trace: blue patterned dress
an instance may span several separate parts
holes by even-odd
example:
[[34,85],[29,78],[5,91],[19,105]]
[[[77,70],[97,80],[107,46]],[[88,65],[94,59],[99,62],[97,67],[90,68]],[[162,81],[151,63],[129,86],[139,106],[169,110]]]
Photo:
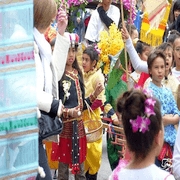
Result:
[[[177,105],[175,101],[174,97],[170,89],[163,86],[164,87],[159,87],[154,84],[155,83],[150,82],[148,88],[151,89],[154,96],[155,97],[160,101],[161,105],[161,112],[163,117],[166,114],[176,114],[180,115],[180,113],[177,107]],[[175,141],[176,137],[176,130],[173,124],[171,124],[164,127],[165,132],[164,135],[164,141],[168,143],[170,146],[174,146]]]

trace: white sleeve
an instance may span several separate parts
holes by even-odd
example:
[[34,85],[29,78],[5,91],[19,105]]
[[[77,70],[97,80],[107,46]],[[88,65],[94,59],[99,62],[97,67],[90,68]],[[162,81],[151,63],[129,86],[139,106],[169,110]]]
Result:
[[135,49],[131,39],[130,38],[126,40],[126,48],[128,53],[133,67],[136,71],[148,73],[148,69],[147,62],[141,60]]
[[180,180],[180,128],[178,128],[176,139],[174,147],[173,158],[173,173],[175,178],[179,180]]
[[57,32],[56,40],[53,53],[53,62],[54,66],[57,76],[57,80],[59,81],[61,79],[64,72],[65,67],[70,43],[69,35],[65,33],[65,34],[66,35],[62,36],[58,33]]

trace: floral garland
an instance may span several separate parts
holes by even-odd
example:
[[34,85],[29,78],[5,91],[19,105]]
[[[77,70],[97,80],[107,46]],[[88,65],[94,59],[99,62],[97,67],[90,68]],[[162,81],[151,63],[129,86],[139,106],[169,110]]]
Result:
[[[134,19],[135,21],[136,15],[136,0],[122,0],[123,2],[123,6],[125,10],[126,12],[127,10],[127,21],[131,23],[133,23]],[[131,14],[131,18],[130,15],[130,10],[132,11]]]
[[99,49],[100,49],[100,60],[98,62],[98,67],[103,67],[103,72],[104,74],[108,74],[110,70],[110,64],[111,62],[109,58],[109,55],[115,56],[120,51],[124,48],[124,44],[121,33],[115,24],[112,24],[109,28],[109,32],[108,32],[105,30],[100,33],[100,42],[97,44]]
[[75,6],[83,5],[87,5],[88,3],[94,1],[92,0],[55,0],[58,6],[59,9],[60,5],[63,6],[67,7],[65,8],[68,9],[69,9]]

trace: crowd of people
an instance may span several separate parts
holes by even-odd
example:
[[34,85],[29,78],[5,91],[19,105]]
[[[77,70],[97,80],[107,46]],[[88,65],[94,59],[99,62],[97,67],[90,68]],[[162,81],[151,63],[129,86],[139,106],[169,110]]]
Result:
[[[57,11],[57,6],[54,0],[46,0],[46,2],[39,0],[34,0],[34,57],[36,65],[37,79],[37,102],[39,110],[45,111],[52,116],[57,116],[62,119],[63,125],[63,129],[61,134],[52,137],[44,141],[39,140],[39,165],[45,170],[45,177],[42,177],[38,174],[36,179],[52,180],[53,176],[51,172],[52,164],[55,161],[55,168],[52,168],[58,171],[57,180],[68,180],[70,169],[76,180],[97,180],[99,170],[101,165],[102,147],[102,137],[94,142],[87,142],[84,121],[91,119],[101,121],[102,113],[111,120],[110,124],[123,127],[126,143],[123,147],[117,144],[112,144],[115,135],[108,132],[107,137],[108,157],[112,172],[107,179],[111,180],[126,179],[150,180],[167,179],[167,180],[180,179],[180,129],[178,128],[180,112],[179,83],[180,85],[180,35],[179,28],[180,0],[176,0],[173,4],[172,9],[173,19],[172,26],[165,32],[164,41],[161,45],[154,47],[144,42],[140,41],[139,33],[134,24],[131,25],[123,23],[120,27],[120,12],[119,8],[111,4],[113,0],[102,0],[92,14],[88,24],[85,36],[87,47],[82,51],[81,67],[77,59],[78,46],[81,38],[75,33],[66,32],[68,21],[68,16],[66,10],[60,7]],[[126,74],[121,67],[125,68],[124,54],[127,52],[123,49],[106,82],[102,70],[97,66],[99,58],[99,51],[96,46],[102,30],[108,30],[113,22],[121,31],[128,55],[129,75]],[[53,29],[50,24],[56,20],[57,25],[57,29]],[[126,156],[118,152],[124,148]]]

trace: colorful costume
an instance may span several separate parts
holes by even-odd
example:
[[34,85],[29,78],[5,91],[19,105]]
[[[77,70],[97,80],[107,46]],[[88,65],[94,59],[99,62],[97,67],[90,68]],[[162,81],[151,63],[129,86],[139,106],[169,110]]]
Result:
[[[174,98],[171,90],[170,89],[163,86],[164,87],[159,87],[154,84],[155,83],[150,82],[148,87],[151,91],[152,90],[154,96],[160,101],[161,105],[161,110],[162,116],[163,116],[167,114],[173,114],[173,115],[177,114],[179,115],[180,113],[177,107],[177,105]],[[163,169],[164,169],[168,168],[166,166],[167,162],[166,162],[168,159],[172,159],[172,153],[173,147],[175,143],[176,137],[177,132],[173,124],[169,124],[164,127],[164,144],[162,149],[159,155],[156,159],[155,164]],[[166,169],[171,172],[171,168]]]
[[[161,105],[161,110],[162,116],[166,114],[177,114],[179,115],[180,113],[177,107],[177,105],[173,96],[171,90],[168,89],[170,88],[160,87],[157,86],[153,83],[151,81],[148,87],[148,88],[152,90],[154,96],[160,101]],[[164,138],[165,142],[167,142],[170,146],[174,146],[175,141],[176,137],[176,130],[174,126],[175,125],[168,125],[163,129],[165,129]]]
[[[179,84],[179,83],[178,79],[174,76],[175,75],[169,74],[166,80],[165,77],[162,81],[162,84],[166,87],[170,89],[171,89],[172,92],[175,100],[177,101],[177,96],[178,92],[177,92]],[[148,87],[149,83],[153,80],[150,78],[148,78],[145,83],[144,86],[145,88]]]
[[[116,63],[116,64],[112,70],[108,78],[108,80],[106,88],[105,87],[106,101],[108,104],[109,102],[115,111],[116,109],[116,102],[117,98],[126,91],[127,91],[127,85],[121,78],[124,72],[123,70],[118,67],[119,61],[118,59]],[[119,162],[120,156],[119,151],[121,150],[121,146],[112,144],[112,140],[113,142],[115,138],[114,134],[112,137],[109,137],[107,133],[107,148],[108,159],[112,170],[115,169]],[[125,68],[124,51],[125,50],[123,50],[120,55],[121,66],[122,65],[124,69]],[[108,114],[107,112],[107,117],[111,118],[111,117],[113,113],[109,113],[111,112],[110,110]]]
[[[68,117],[68,109],[73,108],[79,106],[82,113],[83,109],[84,107],[85,109],[84,102],[84,86],[80,77],[75,69],[71,72],[66,71],[61,81],[59,81],[59,96],[63,103],[65,109],[63,113],[63,117],[62,119],[64,123],[64,127],[62,132],[60,135],[59,142],[58,146],[54,144],[53,146],[52,157],[53,160],[57,160],[61,162],[66,164],[70,164],[72,167],[72,172],[76,174],[77,173],[79,169],[79,165],[85,161],[86,157],[86,151],[87,145],[85,132],[83,123],[81,115],[79,118],[74,119],[70,117]],[[70,94],[68,98],[66,95],[66,93],[63,85],[66,84],[64,83],[69,84],[69,92]],[[86,100],[90,105],[90,99],[88,98]]]
[[[87,153],[85,163],[85,171],[89,171],[87,172],[91,175],[93,175],[97,173],[99,169],[101,164],[102,146],[102,138],[97,141],[91,143],[87,143]],[[102,84],[104,81],[104,77],[102,73],[101,69],[95,69],[88,72],[89,73],[84,73],[83,75],[85,86],[85,96],[88,98],[93,91],[94,93],[97,83],[101,82]],[[104,92],[103,90],[98,96],[91,106],[93,113],[89,110],[88,109],[83,112],[83,119],[84,121],[88,120],[92,120],[101,121],[101,117],[100,116],[101,112],[101,108],[100,108],[104,103],[105,99]]]

